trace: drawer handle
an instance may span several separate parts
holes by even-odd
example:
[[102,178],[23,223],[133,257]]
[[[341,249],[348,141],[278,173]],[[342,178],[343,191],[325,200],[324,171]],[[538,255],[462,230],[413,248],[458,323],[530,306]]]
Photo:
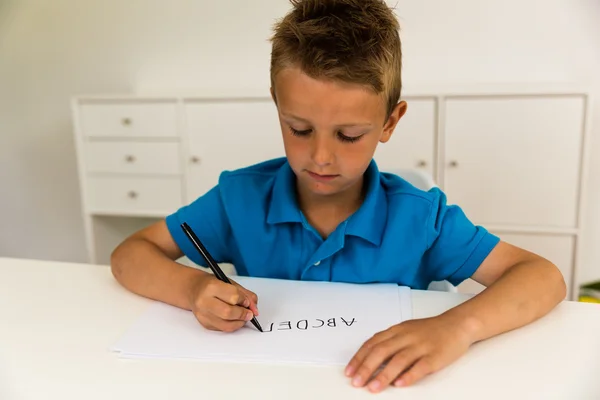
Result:
[[136,159],[135,156],[131,155],[126,155],[125,158],[126,162],[131,163],[135,162]]
[[458,166],[458,162],[453,160],[454,161],[450,161],[449,164],[449,166],[454,168]]
[[126,126],[130,126],[132,124],[132,120],[129,118],[122,118],[121,122],[122,124],[122,125]]
[[424,160],[419,160],[417,163],[417,167],[425,167],[427,164],[428,163]]
[[138,197],[138,193],[134,191],[129,191],[128,193],[128,197],[132,199],[134,199]]
[[196,156],[192,156],[190,160],[191,162],[195,164],[199,164],[200,162],[200,158]]

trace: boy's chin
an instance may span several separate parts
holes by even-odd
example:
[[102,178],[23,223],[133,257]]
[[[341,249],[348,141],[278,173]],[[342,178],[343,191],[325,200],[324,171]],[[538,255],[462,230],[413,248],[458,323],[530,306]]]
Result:
[[304,189],[308,192],[314,195],[321,196],[330,196],[335,195],[341,192],[343,192],[343,188],[340,187],[340,185],[332,182],[327,183],[319,182],[304,182]]

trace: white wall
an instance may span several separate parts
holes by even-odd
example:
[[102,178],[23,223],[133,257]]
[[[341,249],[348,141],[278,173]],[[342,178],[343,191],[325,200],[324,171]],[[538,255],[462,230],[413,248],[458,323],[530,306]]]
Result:
[[[287,0],[231,0],[227,2],[193,0],[151,1],[147,0],[105,1],[54,0],[50,2],[19,0],[1,0],[0,5],[0,188],[0,256],[9,256],[84,261],[85,255],[69,104],[69,97],[74,94],[176,92],[189,92],[210,95],[223,93],[268,95],[269,35],[274,19],[282,16],[289,7]],[[588,183],[588,219],[582,279],[600,278],[600,213],[600,79],[593,73],[600,70],[600,3],[596,0],[521,0],[486,1],[475,0],[392,0],[400,17],[404,47],[404,87],[466,83],[589,82],[597,98],[593,118],[592,163]]]

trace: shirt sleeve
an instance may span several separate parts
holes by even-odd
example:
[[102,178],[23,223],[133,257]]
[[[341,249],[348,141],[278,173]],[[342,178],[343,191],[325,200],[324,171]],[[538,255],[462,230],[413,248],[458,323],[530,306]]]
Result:
[[182,229],[181,226],[185,221],[191,228],[217,263],[232,263],[227,243],[231,235],[231,229],[222,200],[218,184],[209,191],[190,204],[181,208],[166,218],[167,227],[173,239],[184,255],[197,264],[206,267],[208,265]]
[[424,266],[433,281],[439,281],[446,280],[456,286],[466,279],[471,277],[484,260],[498,243],[500,239],[496,236],[490,233],[483,227],[474,225],[467,217],[461,208],[455,205],[447,205],[446,195],[437,188],[432,190],[436,195],[433,202],[427,224],[427,249],[424,255]]

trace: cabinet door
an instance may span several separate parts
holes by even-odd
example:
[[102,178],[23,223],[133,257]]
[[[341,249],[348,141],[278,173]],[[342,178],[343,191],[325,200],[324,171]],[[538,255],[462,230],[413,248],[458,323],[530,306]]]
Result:
[[417,168],[425,170],[433,177],[435,152],[436,99],[413,99],[407,98],[407,112],[400,120],[390,140],[386,143],[380,143],[374,156],[380,170],[392,172],[399,169],[408,169]]
[[578,182],[584,111],[584,98],[575,96],[554,96],[532,97],[485,98],[467,99],[454,98],[447,100],[445,120],[445,151],[444,188],[451,202],[460,205],[475,223],[487,225],[574,227],[576,223]]
[[[570,296],[573,271],[573,265],[575,245],[575,237],[570,235],[555,235],[494,233],[504,241],[537,254],[547,259],[555,264],[561,271],[567,285],[569,295]],[[459,291],[466,293],[478,293],[485,287],[469,279],[458,286]]]
[[285,155],[276,107],[270,99],[262,100],[244,100],[221,102],[208,102],[186,103],[185,108],[186,130],[189,142],[189,162],[187,192],[187,202],[193,201],[218,183],[218,177],[222,171],[236,169]]

